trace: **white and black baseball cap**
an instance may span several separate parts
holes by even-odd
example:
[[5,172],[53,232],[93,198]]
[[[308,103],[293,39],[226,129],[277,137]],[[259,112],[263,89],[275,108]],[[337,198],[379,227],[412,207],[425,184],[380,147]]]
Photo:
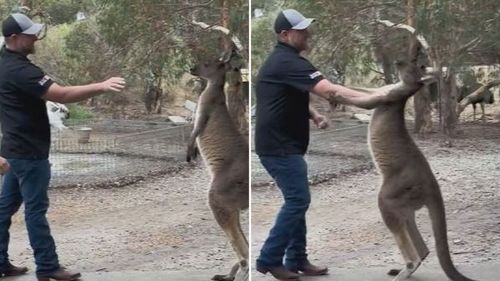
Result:
[[14,13],[5,19],[2,24],[2,32],[4,37],[7,37],[16,34],[38,35],[43,29],[44,25],[39,23],[35,23],[27,16],[23,14],[19,13]]
[[290,30],[290,29],[297,30],[303,30],[309,27],[314,20],[313,18],[306,18],[299,12],[293,9],[287,9],[280,12],[275,20],[274,29],[276,33],[281,33],[281,31]]

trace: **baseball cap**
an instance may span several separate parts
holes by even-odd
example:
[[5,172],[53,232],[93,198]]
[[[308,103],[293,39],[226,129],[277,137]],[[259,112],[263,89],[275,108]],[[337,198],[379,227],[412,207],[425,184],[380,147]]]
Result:
[[15,13],[10,15],[3,21],[2,26],[2,32],[4,37],[7,37],[16,34],[38,35],[41,31],[45,25],[39,23],[35,23],[27,16],[23,14],[19,13]]
[[281,31],[293,29],[296,30],[303,30],[309,27],[314,20],[313,18],[306,18],[299,12],[293,9],[287,9],[280,12],[275,20],[274,29],[276,33],[280,33]]

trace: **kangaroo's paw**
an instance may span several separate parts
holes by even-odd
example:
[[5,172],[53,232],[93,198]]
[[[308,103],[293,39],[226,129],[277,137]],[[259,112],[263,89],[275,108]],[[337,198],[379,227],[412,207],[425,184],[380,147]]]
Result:
[[398,281],[407,280],[418,268],[421,264],[421,261],[417,261],[419,262],[408,263],[405,268],[401,270],[393,269],[388,272],[389,275],[393,276],[398,275],[392,280],[394,281]]
[[234,275],[232,276],[229,274],[225,274],[227,275],[215,275],[212,279],[212,280],[219,281],[234,281],[235,277]]

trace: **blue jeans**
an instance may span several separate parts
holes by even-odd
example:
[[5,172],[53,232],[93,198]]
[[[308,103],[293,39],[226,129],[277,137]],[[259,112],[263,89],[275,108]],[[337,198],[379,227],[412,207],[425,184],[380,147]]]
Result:
[[18,210],[23,201],[25,205],[25,220],[31,246],[34,252],[35,260],[37,267],[36,274],[49,274],[55,272],[59,267],[58,257],[56,253],[55,243],[51,235],[49,225],[45,215],[49,206],[48,189],[50,178],[50,165],[48,160],[37,160],[7,159],[11,168],[8,173],[4,176],[2,189],[0,195],[0,268],[4,266],[8,260],[9,228],[11,224],[11,218]]
[[283,265],[283,257],[285,257],[285,266],[290,269],[295,269],[301,265],[307,260],[306,247],[306,226],[305,215],[311,201],[307,175],[307,165],[304,159],[303,155],[285,155],[283,156],[259,156],[260,160],[264,167],[276,182],[284,197],[284,202],[277,216],[275,223],[270,232],[261,250],[260,255],[257,260],[258,265],[273,267]]

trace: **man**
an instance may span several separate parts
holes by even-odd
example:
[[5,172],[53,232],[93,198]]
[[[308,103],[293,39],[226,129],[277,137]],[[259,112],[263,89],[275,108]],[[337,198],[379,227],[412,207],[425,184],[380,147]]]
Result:
[[296,10],[288,9],[279,13],[275,21],[274,28],[277,35],[278,43],[259,71],[256,88],[256,114],[255,143],[256,151],[264,167],[276,182],[284,197],[284,203],[257,259],[257,270],[262,273],[270,272],[278,280],[298,280],[300,271],[305,275],[327,275],[328,268],[312,265],[307,258],[306,247],[306,226],[305,215],[310,203],[310,193],[308,184],[307,165],[303,156],[306,152],[309,140],[309,118],[319,127],[326,127],[326,119],[309,106],[309,92],[328,99],[331,93],[355,99],[364,99],[367,95],[330,82],[307,60],[299,54],[308,49],[308,40],[310,36],[308,28],[314,19],[306,18]]
[[115,77],[100,83],[78,86],[63,87],[57,84],[39,68],[30,62],[27,56],[35,52],[34,44],[38,40],[37,36],[43,28],[43,24],[33,23],[26,15],[15,13],[3,21],[2,30],[6,45],[0,57],[0,117],[2,133],[1,156],[6,159],[10,168],[5,175],[0,197],[0,275],[11,276],[23,274],[29,270],[25,267],[18,267],[11,264],[8,258],[9,230],[12,215],[16,213],[23,201],[25,205],[25,218],[31,246],[34,252],[35,262],[37,266],[36,274],[39,281],[47,281],[51,278],[57,280],[77,280],[81,273],[74,273],[66,270],[60,266],[55,246],[46,217],[49,202],[47,190],[50,178],[50,166],[48,159],[50,140],[50,129],[46,110],[45,101],[52,101],[62,103],[78,102],[104,92],[112,91],[119,92],[125,87],[124,78]]

